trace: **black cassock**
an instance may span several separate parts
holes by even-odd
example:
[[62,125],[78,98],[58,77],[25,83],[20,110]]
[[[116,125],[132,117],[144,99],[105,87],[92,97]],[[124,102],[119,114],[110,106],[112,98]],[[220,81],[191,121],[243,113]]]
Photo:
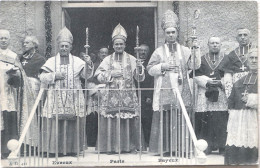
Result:
[[[259,145],[258,136],[258,113],[257,109],[258,101],[257,103],[258,98],[257,93],[257,73],[249,73],[248,75],[243,77],[234,84],[229,100],[228,104],[229,110],[229,117],[227,129],[227,138],[225,156],[225,164],[256,164],[258,157],[258,143]],[[242,97],[247,93],[247,102],[243,102]]]

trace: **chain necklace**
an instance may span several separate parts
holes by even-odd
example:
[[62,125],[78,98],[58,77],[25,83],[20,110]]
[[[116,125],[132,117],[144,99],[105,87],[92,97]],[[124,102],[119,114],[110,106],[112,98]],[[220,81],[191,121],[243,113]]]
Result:
[[[241,56],[240,47],[238,49],[239,53],[238,55],[235,49],[235,53],[237,56],[242,65],[239,69],[243,70],[241,71],[246,71],[244,70],[248,68],[244,66],[246,65],[244,65],[247,60],[247,57],[244,52],[244,46],[243,46],[242,50],[242,54]],[[248,53],[250,48],[249,44],[247,46],[248,50],[247,54]],[[243,58],[244,58],[244,60],[240,59]]]
[[214,57],[215,63],[212,62],[214,61],[211,61],[209,54],[210,53],[207,53],[205,58],[208,64],[212,71],[210,74],[210,76],[214,75],[215,71],[215,70],[219,65],[223,59],[224,57],[224,53],[223,53],[221,58],[219,54],[218,61],[216,61],[215,55],[214,53]]

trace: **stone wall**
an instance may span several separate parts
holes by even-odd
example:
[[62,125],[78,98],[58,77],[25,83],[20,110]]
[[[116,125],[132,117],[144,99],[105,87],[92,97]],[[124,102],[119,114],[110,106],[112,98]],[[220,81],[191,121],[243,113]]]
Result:
[[3,2],[3,0],[0,4],[1,8],[0,9],[0,29],[6,29],[10,31],[11,36],[10,45],[10,49],[14,51],[19,54],[23,52],[22,48],[22,44],[23,40],[26,35],[36,35],[40,43],[40,47],[39,50],[40,54],[44,54],[44,44],[45,38],[44,40],[45,35],[44,26],[44,10],[43,6],[44,2],[37,2],[29,1],[31,2],[15,1],[7,1]]
[[[180,42],[184,43],[187,38],[187,34],[189,37],[191,34],[191,29],[193,22],[197,28],[197,34],[201,44],[202,54],[208,51],[207,45],[207,41],[210,36],[213,35],[221,37],[223,41],[228,42],[232,42],[237,40],[235,39],[236,33],[236,29],[242,27],[248,28],[251,32],[252,36],[252,40],[257,44],[257,30],[258,26],[257,19],[258,14],[257,9],[257,2],[251,1],[224,1],[220,2],[212,1],[214,2],[206,1],[183,1],[179,3],[179,7],[180,29]],[[200,10],[200,14],[199,18],[194,21],[193,16],[194,11],[198,9]]]
[[62,2],[60,1],[54,1],[52,2],[51,3],[51,10],[52,26],[52,40],[53,38],[52,45],[52,55],[56,55],[58,51],[57,48],[57,42],[56,40],[59,32],[62,28],[63,25],[62,20]]

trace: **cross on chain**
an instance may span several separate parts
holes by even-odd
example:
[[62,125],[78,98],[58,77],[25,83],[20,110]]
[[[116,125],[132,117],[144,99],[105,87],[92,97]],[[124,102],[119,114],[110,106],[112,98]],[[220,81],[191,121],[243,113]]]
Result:
[[244,65],[243,63],[242,67],[238,68],[241,69],[242,71],[246,71],[244,70],[248,68],[244,66]]
[[248,93],[246,89],[242,94],[244,96],[246,96]]
[[26,60],[22,62],[22,63],[24,67],[26,63],[28,63]]

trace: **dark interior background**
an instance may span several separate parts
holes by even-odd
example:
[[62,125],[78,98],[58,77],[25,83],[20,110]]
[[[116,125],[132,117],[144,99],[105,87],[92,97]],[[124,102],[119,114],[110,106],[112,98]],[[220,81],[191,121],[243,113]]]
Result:
[[111,36],[114,28],[119,23],[125,28],[128,35],[125,51],[133,55],[134,53],[134,48],[136,44],[136,26],[138,25],[140,30],[139,35],[139,44],[145,43],[150,46],[150,51],[154,50],[155,37],[154,36],[154,8],[79,8],[75,9],[70,7],[67,11],[71,19],[71,31],[73,35],[74,39],[72,54],[76,55],[78,56],[81,51],[85,52],[84,46],[86,42],[86,27],[90,28],[89,29],[89,43],[90,47],[89,49],[89,53],[96,53],[99,48],[103,46],[109,46],[110,53],[114,52],[113,51],[112,44],[112,40]]

